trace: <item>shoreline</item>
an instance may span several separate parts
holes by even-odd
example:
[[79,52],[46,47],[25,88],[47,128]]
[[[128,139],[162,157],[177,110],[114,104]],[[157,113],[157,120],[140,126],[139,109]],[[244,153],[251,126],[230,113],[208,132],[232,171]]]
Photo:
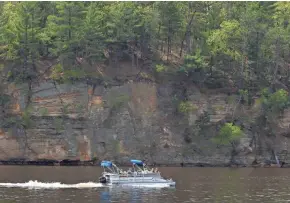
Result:
[[[32,160],[17,159],[13,160],[0,160],[0,167],[1,165],[10,166],[14,165],[23,166],[100,166],[101,161],[89,160],[90,161],[70,160],[63,160],[59,161],[55,160]],[[203,168],[201,167],[214,168],[290,168],[290,164],[284,163],[281,164],[283,165],[271,164],[262,164],[264,163],[252,165],[234,164],[221,164],[217,165],[205,163],[183,163],[163,164],[155,163],[153,164],[148,164],[148,166],[153,167],[180,167],[180,168],[184,167],[188,168],[192,167]],[[132,165],[130,164],[126,164],[115,162],[117,166],[124,167],[129,167]]]

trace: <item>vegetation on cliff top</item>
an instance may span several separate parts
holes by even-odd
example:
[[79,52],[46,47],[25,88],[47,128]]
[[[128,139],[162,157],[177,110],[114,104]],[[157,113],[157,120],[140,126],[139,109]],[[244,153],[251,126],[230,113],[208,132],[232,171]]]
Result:
[[115,66],[127,55],[134,65],[137,60],[156,59],[156,72],[169,71],[161,63],[166,62],[175,64],[175,71],[186,76],[187,80],[213,88],[230,86],[234,89],[247,90],[249,95],[247,103],[251,104],[254,94],[265,87],[288,89],[289,84],[288,77],[289,32],[288,20],[289,6],[287,2],[145,2],[120,2],[116,3],[106,2],[1,2],[0,7],[1,12],[0,21],[1,34],[0,39],[0,53],[2,63],[5,63],[6,71],[6,77],[11,80],[28,81],[39,77],[38,60],[57,59],[57,66],[47,67],[53,71],[51,76],[53,80],[57,76],[66,78],[89,77],[92,72],[96,72],[96,65],[103,61],[109,60],[109,64]]
[[[189,83],[204,88],[223,88],[230,94],[238,94],[241,98],[239,102],[249,106],[253,105],[255,98],[260,97],[265,117],[269,120],[269,114],[279,115],[289,104],[289,97],[287,93],[290,87],[290,56],[290,27],[289,23],[290,3],[286,2],[180,2],[175,2],[0,2],[0,64],[1,70],[0,87],[1,93],[0,104],[4,109],[8,99],[5,95],[5,90],[4,86],[11,82],[27,83],[29,91],[27,95],[27,109],[30,104],[32,84],[45,77],[60,83],[76,80],[83,80],[93,85],[99,84],[107,80],[97,67],[101,64],[117,68],[122,60],[129,60],[133,66],[141,69],[145,67],[149,73],[160,75],[169,73],[179,80],[182,88],[186,89]],[[221,137],[231,137],[228,141],[241,133],[232,125],[226,124],[221,130]],[[178,107],[183,114],[197,109],[191,104],[184,97]],[[49,60],[54,62],[46,67],[41,62]],[[148,61],[150,65],[145,66]]]

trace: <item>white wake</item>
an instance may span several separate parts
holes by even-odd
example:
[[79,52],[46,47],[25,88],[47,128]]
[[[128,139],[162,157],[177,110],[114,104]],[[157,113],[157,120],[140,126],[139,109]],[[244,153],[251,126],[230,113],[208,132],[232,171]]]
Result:
[[[106,187],[106,185],[99,183],[90,182],[73,184],[65,184],[58,182],[39,182],[35,180],[35,181],[30,180],[30,181],[22,183],[0,183],[0,188],[2,187],[11,188],[22,188],[41,189],[76,189],[91,188]],[[167,184],[127,184],[125,185],[115,185],[117,186],[107,185],[107,187],[129,187],[148,188],[162,188],[171,187]]]
[[0,187],[19,188],[26,188],[45,189],[53,189],[72,188],[80,189],[84,188],[92,188],[103,187],[104,185],[100,183],[89,182],[85,183],[69,184],[65,184],[58,182],[42,182],[34,181],[30,180],[29,182],[21,183],[0,183]]

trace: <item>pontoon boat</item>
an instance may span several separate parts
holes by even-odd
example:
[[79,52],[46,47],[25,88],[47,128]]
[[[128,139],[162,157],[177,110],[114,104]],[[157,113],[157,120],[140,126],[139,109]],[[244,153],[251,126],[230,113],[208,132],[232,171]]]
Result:
[[162,178],[160,172],[156,169],[149,169],[146,165],[146,164],[139,160],[131,160],[132,165],[133,163],[133,168],[128,170],[129,171],[124,171],[119,168],[113,163],[110,161],[103,161],[102,160],[101,165],[104,169],[104,171],[99,179],[100,182],[104,184],[110,184],[108,185],[119,184],[124,184],[128,185],[135,184],[166,184],[170,186],[175,186],[175,182],[171,179],[167,180],[167,179]]

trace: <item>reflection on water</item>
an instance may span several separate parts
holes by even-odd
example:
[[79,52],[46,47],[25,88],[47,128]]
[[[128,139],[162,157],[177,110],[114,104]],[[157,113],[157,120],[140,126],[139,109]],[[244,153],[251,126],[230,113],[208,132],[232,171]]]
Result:
[[[131,187],[125,186],[127,187],[114,186],[116,187],[111,187],[103,188],[100,193],[100,203],[117,202],[131,203],[140,202],[162,202],[162,199],[170,193],[167,192],[172,191],[170,192],[175,191],[175,188],[163,188],[157,187],[159,188],[148,187],[144,188],[138,187]],[[155,198],[158,197],[160,198]]]
[[111,201],[110,194],[108,191],[101,191],[100,197],[100,201],[101,203],[106,202],[110,202]]
[[100,203],[115,202],[124,203],[147,202],[156,203],[207,202],[222,202],[226,203],[239,202],[285,202],[290,201],[290,169],[237,169],[215,168],[159,168],[164,176],[173,178],[177,183],[176,188],[152,187],[104,187],[103,185],[93,182],[98,180],[101,170],[100,168],[92,167],[54,167],[12,166],[0,166],[0,203],[13,203],[17,202],[24,203],[46,203],[65,202],[80,203],[89,202]]

